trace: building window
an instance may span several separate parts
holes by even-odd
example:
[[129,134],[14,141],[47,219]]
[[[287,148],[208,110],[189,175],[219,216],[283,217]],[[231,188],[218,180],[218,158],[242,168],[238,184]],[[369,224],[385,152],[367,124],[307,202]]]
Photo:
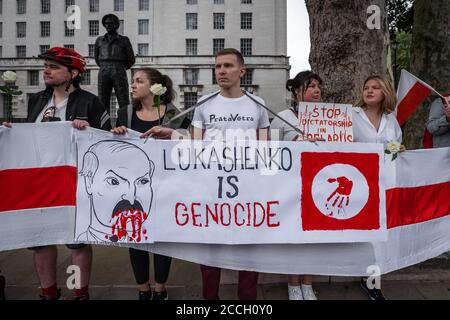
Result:
[[26,37],[26,22],[18,22],[16,23],[17,33],[17,38],[22,38]]
[[216,29],[224,29],[225,27],[225,13],[214,13],[213,16],[213,28]]
[[26,46],[16,46],[16,57],[19,58],[25,58],[26,56]]
[[42,21],[40,22],[41,32],[41,37],[50,37],[51,30],[50,29],[50,21]]
[[29,71],[28,72],[28,86],[38,86],[39,84],[39,71],[37,70],[31,70]]
[[145,44],[142,43],[138,44],[138,55],[141,56],[148,56],[149,54],[149,44]]
[[200,69],[185,69],[184,72],[184,83],[188,85],[196,85],[198,84],[199,70]]
[[213,55],[215,55],[219,52],[223,50],[224,50],[225,46],[225,39],[213,39]]
[[88,56],[90,57],[94,57],[95,55],[95,44],[89,44],[88,47]]
[[25,14],[26,12],[26,4],[27,6],[26,0],[16,0],[17,2],[16,1],[17,7],[17,14]]
[[139,0],[139,11],[149,11],[149,0]]
[[249,30],[252,29],[252,13],[241,13],[241,29],[245,30]]
[[[2,46],[0,46],[0,58],[3,57],[2,52]],[[2,0],[0,0],[0,1],[1,1]]]
[[184,95],[184,105],[185,109],[187,109],[197,104],[198,98],[197,92],[185,92]]
[[0,22],[0,38],[2,38],[3,28],[3,24],[4,23]]
[[241,85],[252,85],[253,83],[253,69],[246,69],[246,73],[245,74],[241,79]]
[[89,11],[92,12],[99,12],[99,0],[90,0],[89,3]]
[[75,5],[75,0],[65,0],[65,10],[67,13],[68,8],[71,6]]
[[99,21],[97,20],[90,20],[89,23],[89,36],[98,36],[99,34]]
[[51,11],[51,0],[41,0],[41,14],[49,14]]
[[189,30],[197,30],[198,26],[198,14],[196,13],[186,13],[186,29]]
[[241,44],[241,52],[243,56],[251,56],[252,54],[252,39],[242,39],[240,40]]
[[197,39],[186,39],[186,55],[190,56],[194,56],[197,55]]
[[187,3],[189,5],[195,5],[199,2],[196,0],[187,0],[186,4]]
[[124,11],[124,0],[114,0],[114,11]]
[[119,20],[120,24],[118,29],[117,31],[120,35],[124,35],[124,20]]
[[214,0],[214,4],[224,4],[224,0]]
[[86,71],[82,76],[81,86],[82,85],[91,85],[91,70],[86,70]]
[[252,0],[241,0],[241,4],[252,4]]
[[149,33],[149,20],[147,19],[139,19],[138,22],[138,34],[141,35],[148,35]]
[[40,53],[42,54],[46,52],[50,49],[50,45],[40,45]]
[[0,0],[0,14],[4,13],[3,12],[3,0]]
[[75,34],[75,30],[72,25],[71,23],[70,28],[67,21],[64,21],[65,29],[65,36],[68,37],[73,37]]
[[74,50],[75,48],[74,44],[64,44],[64,46],[63,44],[64,48],[66,48]]

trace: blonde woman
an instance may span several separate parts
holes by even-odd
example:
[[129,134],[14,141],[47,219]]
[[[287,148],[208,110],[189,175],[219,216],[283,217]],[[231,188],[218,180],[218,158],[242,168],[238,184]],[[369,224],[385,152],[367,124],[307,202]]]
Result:
[[354,142],[381,143],[386,144],[390,141],[394,140],[400,142],[402,141],[402,132],[397,120],[393,112],[396,106],[396,95],[393,87],[390,81],[376,75],[368,77],[364,83],[361,97],[357,103],[353,110],[353,124]]
[[[364,83],[361,96],[353,110],[353,126],[354,142],[373,143],[381,143],[386,146],[388,142],[393,141],[402,142],[402,132],[398,122],[393,112],[395,109],[397,100],[393,86],[390,81],[376,75],[368,77]],[[380,288],[373,288],[369,287],[366,278],[361,278],[361,286],[366,292],[371,300],[386,300]],[[405,147],[402,145],[399,151],[404,151]]]

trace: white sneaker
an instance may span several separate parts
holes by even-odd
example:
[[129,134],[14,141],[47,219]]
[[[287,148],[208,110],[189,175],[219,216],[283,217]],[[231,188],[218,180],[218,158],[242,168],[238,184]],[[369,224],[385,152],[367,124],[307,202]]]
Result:
[[303,295],[303,299],[306,300],[317,300],[317,298],[312,287],[312,285],[303,285],[302,283],[301,288],[301,290]]
[[288,285],[288,290],[289,300],[303,300],[303,296],[301,287],[299,286],[292,286]]

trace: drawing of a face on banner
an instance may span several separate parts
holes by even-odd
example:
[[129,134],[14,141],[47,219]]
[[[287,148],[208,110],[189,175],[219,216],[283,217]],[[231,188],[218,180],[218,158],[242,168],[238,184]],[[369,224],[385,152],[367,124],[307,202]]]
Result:
[[143,150],[131,143],[121,141],[105,140],[92,145],[84,155],[82,167],[80,174],[84,178],[85,188],[91,203],[90,224],[86,232],[77,237],[79,241],[139,242],[146,240],[147,232],[143,225],[149,216],[152,203],[153,194],[151,186],[152,177],[154,170],[154,164]]
[[380,228],[380,220],[379,211],[380,207],[379,184],[379,156],[375,154],[337,153],[310,153],[306,152],[301,155],[302,193],[302,225],[304,231],[325,230],[374,230]]

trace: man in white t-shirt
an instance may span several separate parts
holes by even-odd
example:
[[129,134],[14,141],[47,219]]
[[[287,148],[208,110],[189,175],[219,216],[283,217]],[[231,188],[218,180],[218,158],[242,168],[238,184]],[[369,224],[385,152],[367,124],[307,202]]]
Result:
[[[196,108],[192,122],[194,139],[201,140],[228,140],[232,138],[239,140],[267,140],[268,136],[269,119],[266,110],[258,104],[265,105],[264,100],[256,96],[249,93],[244,93],[240,87],[240,80],[245,74],[244,60],[242,55],[237,49],[225,49],[216,55],[215,75],[220,88],[220,91],[205,96],[200,99]],[[180,134],[178,134],[172,129],[168,127],[155,127],[142,134],[141,138],[152,137],[159,139],[179,138]]]
[[[237,49],[225,49],[216,55],[215,75],[221,91],[203,97],[199,102],[192,121],[194,139],[201,140],[257,140],[267,140],[268,134],[269,120],[267,112],[260,104],[264,105],[264,100],[248,93],[244,93],[240,87],[240,80],[246,73],[242,54]],[[203,297],[207,300],[219,300],[219,290],[221,269],[219,268],[201,265],[203,285]],[[242,300],[256,300],[257,294],[258,272],[239,271],[238,297]],[[159,127],[155,127],[141,136],[144,137],[152,136],[156,138],[164,139],[175,137],[173,129]]]
[[[240,52],[235,49],[226,49],[216,54],[215,75],[221,91],[213,97],[207,96],[202,99],[209,99],[196,109],[192,123],[194,130],[194,139],[215,140],[244,139],[267,139],[269,121],[267,111],[246,95],[240,88],[240,80],[245,74],[244,60]],[[207,300],[219,300],[219,290],[221,269],[219,268],[201,265],[203,285],[203,297]],[[257,290],[258,272],[239,271],[238,297],[242,300],[255,300],[257,296]],[[260,98],[252,95],[252,98],[264,105],[264,101]]]

